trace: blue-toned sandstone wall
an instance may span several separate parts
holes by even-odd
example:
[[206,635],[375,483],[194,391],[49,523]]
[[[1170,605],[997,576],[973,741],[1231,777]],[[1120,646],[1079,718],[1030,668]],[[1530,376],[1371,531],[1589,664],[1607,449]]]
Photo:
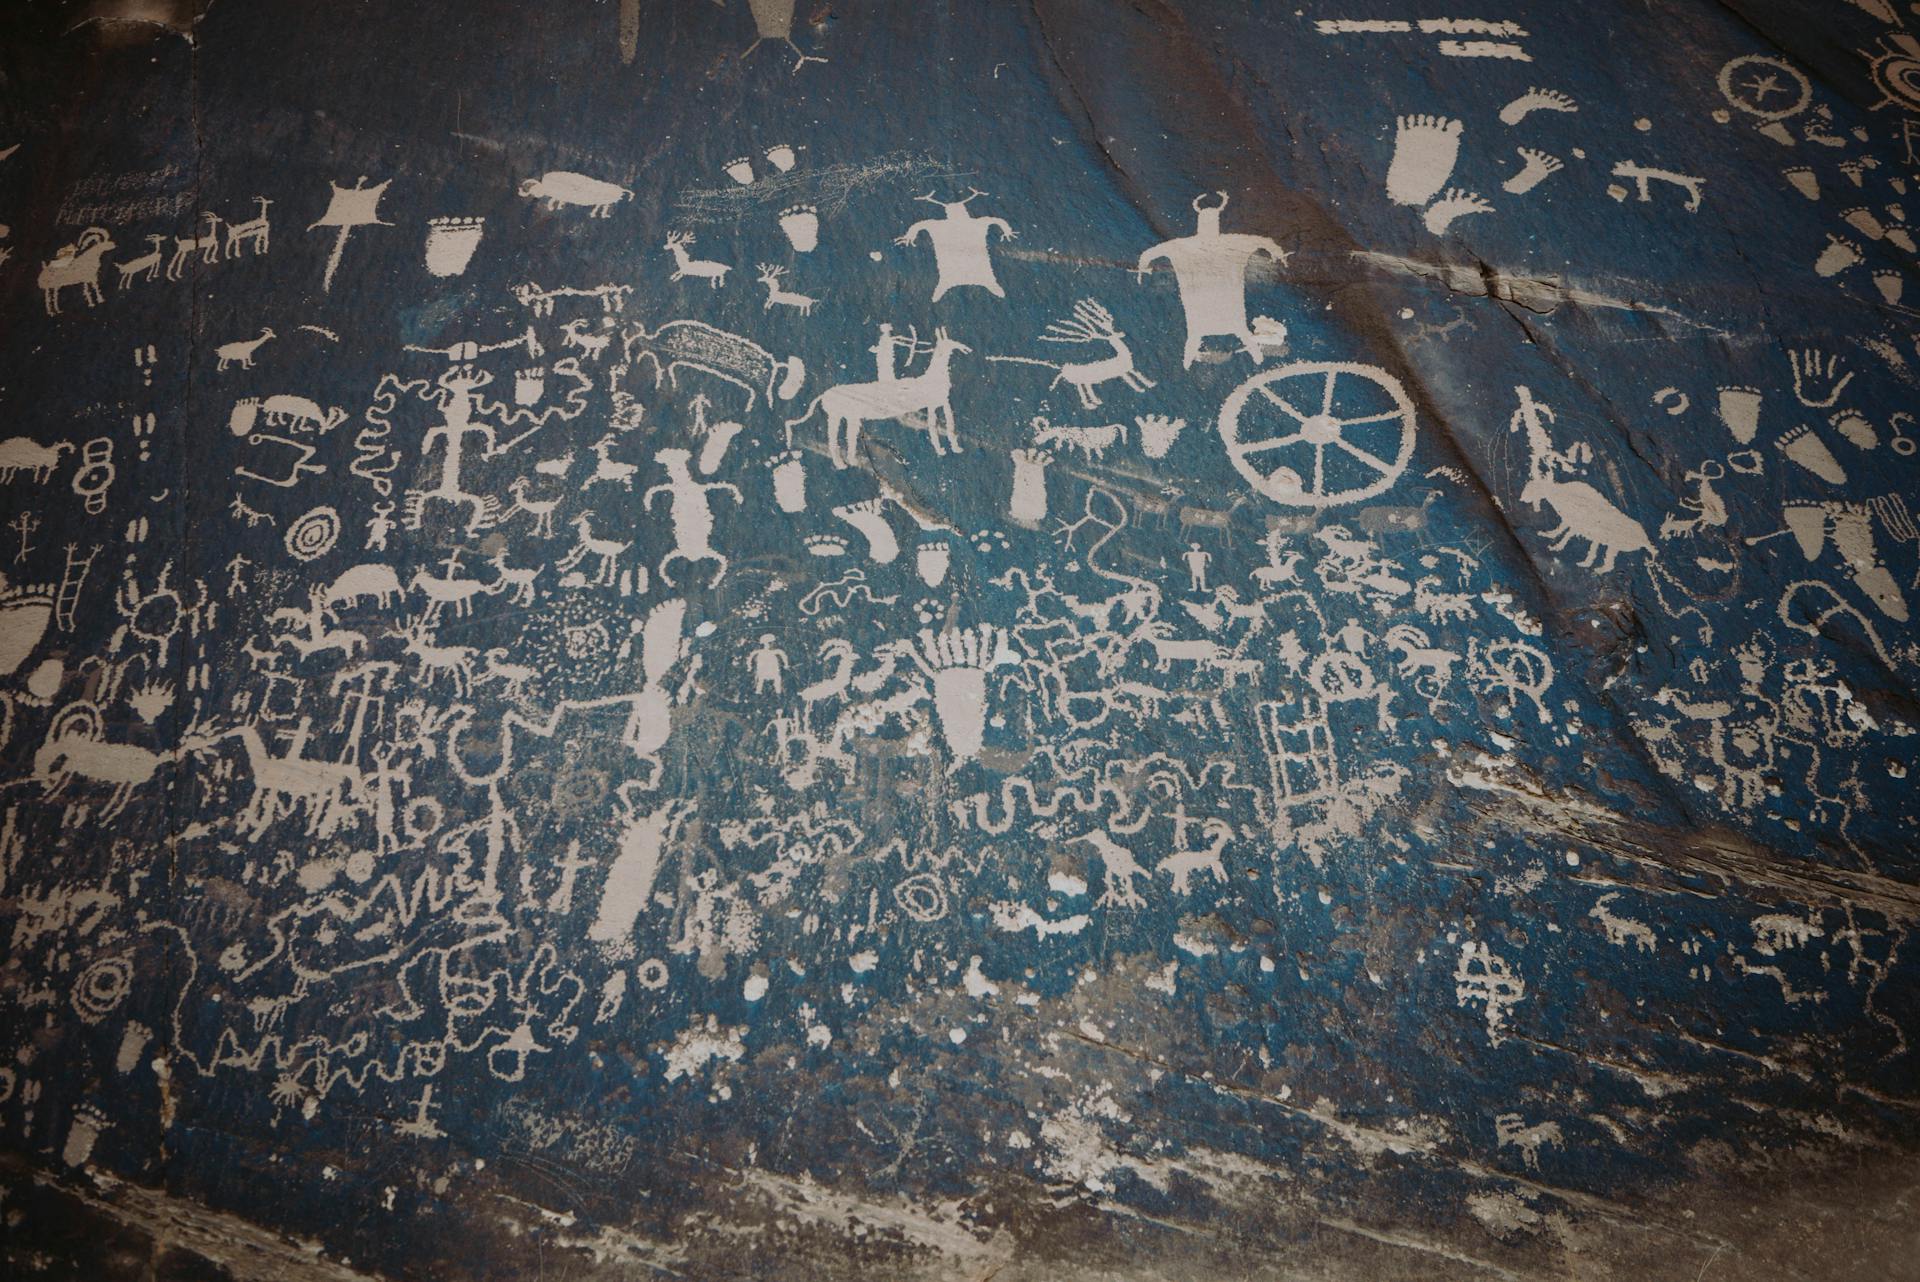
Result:
[[1479,6],[1225,0],[468,0],[462,3],[98,2],[15,6],[0,30],[0,1257],[9,1276],[105,1278],[1796,1278],[1902,1276],[1920,1251],[1910,1211],[1920,1119],[1915,760],[1920,478],[1920,18],[1891,0]]

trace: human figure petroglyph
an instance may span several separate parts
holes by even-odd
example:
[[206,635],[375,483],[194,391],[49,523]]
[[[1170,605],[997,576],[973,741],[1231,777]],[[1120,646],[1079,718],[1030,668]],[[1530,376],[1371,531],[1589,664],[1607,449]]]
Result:
[[1202,205],[1203,196],[1193,198],[1197,229],[1191,236],[1165,241],[1143,252],[1135,266],[1136,277],[1143,279],[1150,265],[1165,260],[1175,274],[1185,314],[1186,337],[1183,349],[1183,367],[1190,368],[1203,350],[1204,338],[1235,337],[1257,365],[1265,360],[1265,350],[1248,323],[1245,300],[1247,267],[1256,256],[1264,255],[1283,266],[1290,255],[1269,237],[1243,233],[1223,233],[1220,229],[1221,214],[1229,199],[1222,191],[1217,205]]
[[693,415],[690,432],[700,443],[696,464],[698,471],[705,475],[711,475],[718,471],[734,438],[746,430],[744,424],[730,420],[709,421],[707,413],[711,403],[705,395],[697,395],[689,399],[688,406]]
[[385,551],[387,538],[397,526],[393,519],[394,503],[375,503],[372,509],[373,515],[368,519],[365,541],[365,550],[372,552]]
[[875,344],[867,350],[874,358],[877,382],[890,382],[898,377],[898,368],[903,355],[909,364],[914,356],[930,351],[930,347],[923,348],[912,331],[904,336],[896,334],[891,323],[882,321],[878,327],[878,334]]
[[977,217],[966,208],[972,200],[988,194],[974,187],[960,201],[941,201],[931,192],[914,200],[935,204],[943,210],[943,218],[916,221],[894,243],[909,248],[924,233],[934,251],[938,276],[932,299],[935,303],[955,287],[976,286],[1001,299],[1006,295],[995,275],[989,251],[989,232],[998,231],[1003,241],[1017,239],[1018,234],[1005,219],[995,216]]
[[768,633],[760,636],[756,646],[743,661],[749,667],[754,683],[755,694],[782,694],[783,674],[790,662],[787,654],[776,645],[774,634]]
[[438,381],[445,394],[442,401],[442,420],[422,436],[421,453],[430,454],[437,445],[442,454],[439,482],[431,488],[408,490],[406,497],[407,528],[420,530],[429,501],[467,508],[466,534],[474,535],[495,523],[500,503],[495,496],[470,493],[464,489],[461,476],[467,437],[481,437],[485,457],[498,452],[495,430],[487,424],[473,421],[474,392],[492,382],[492,375],[476,368],[456,366]]
[[408,765],[396,763],[397,747],[391,743],[379,743],[372,750],[373,765],[363,775],[363,789],[369,801],[375,836],[377,854],[391,853],[402,848],[398,827],[399,812],[412,787],[412,771]]
[[659,562],[658,573],[663,582],[672,587],[674,582],[667,572],[667,565],[674,560],[718,560],[719,566],[707,587],[717,586],[726,574],[730,559],[712,546],[713,516],[705,494],[714,491],[730,493],[737,505],[745,502],[740,490],[731,484],[702,482],[693,477],[689,465],[692,453],[679,447],[656,450],[655,459],[667,470],[669,481],[646,490],[641,500],[643,509],[651,511],[654,498],[662,494],[669,495],[669,513],[676,544]]
[[1188,549],[1182,557],[1188,571],[1190,591],[1201,593],[1207,591],[1207,574],[1212,555],[1201,547],[1198,542],[1188,544]]

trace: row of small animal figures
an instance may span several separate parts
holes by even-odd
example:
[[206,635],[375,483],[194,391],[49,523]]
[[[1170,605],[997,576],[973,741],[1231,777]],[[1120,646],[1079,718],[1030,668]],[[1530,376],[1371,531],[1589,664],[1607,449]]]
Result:
[[[91,227],[44,264],[38,279],[47,315],[61,315],[59,298],[61,290],[77,285],[87,305],[98,306],[104,299],[99,283],[103,256],[118,247],[104,228]],[[676,266],[670,280],[705,279],[716,289],[722,285],[732,265],[693,257],[689,251],[695,237],[690,233],[671,233],[663,248],[674,256]],[[168,279],[180,280],[186,264],[197,251],[207,265],[216,264],[223,255],[217,216],[207,212],[208,231],[201,237],[175,237],[175,249],[164,270]],[[782,283],[788,269],[765,263],[757,264],[756,280],[768,290],[763,310],[783,305],[808,316],[819,299],[787,289]],[[138,279],[153,280],[160,273],[166,235],[149,235],[150,252],[115,264],[122,290]],[[255,254],[267,253],[268,227],[263,210],[268,203],[263,198],[261,218],[227,227],[224,257],[235,258],[243,246],[250,246]],[[233,359],[250,364],[250,356],[228,356],[224,348],[220,351],[222,369]]]
[[[330,584],[310,589],[308,609],[284,608],[271,613],[269,625],[290,630],[273,635],[272,644],[289,646],[305,658],[322,651],[337,650],[349,658],[369,644],[367,634],[330,625],[340,608],[373,599],[383,608],[412,588],[421,592],[429,602],[420,616],[406,621],[398,631],[405,653],[420,662],[422,680],[430,685],[442,672],[450,678],[457,693],[464,696],[476,681],[497,680],[505,685],[508,698],[518,698],[538,671],[527,665],[507,662],[508,649],[499,646],[484,652],[485,671],[476,678],[472,663],[483,653],[478,647],[440,644],[432,632],[444,607],[452,603],[456,616],[467,614],[474,594],[492,595],[513,587],[524,587],[534,572],[510,571],[501,552],[493,560],[501,572],[493,584],[434,576],[418,570],[404,587],[391,567],[376,563],[360,564],[344,572]],[[513,580],[515,575],[524,576],[518,585]]]
[[[206,229],[197,235],[173,236],[174,246],[169,256],[165,249],[168,234],[149,234],[145,238],[150,247],[146,253],[114,263],[122,290],[138,279],[152,281],[163,271],[169,280],[181,280],[187,265],[197,255],[206,266],[237,257],[246,249],[256,256],[269,252],[271,226],[267,213],[272,201],[257,196],[258,214],[250,219],[226,224],[223,235],[221,218],[209,211],[202,214]],[[107,230],[96,226],[85,229],[74,242],[63,247],[43,265],[37,281],[48,316],[60,314],[59,295],[63,289],[77,285],[89,307],[104,301],[99,282],[104,256],[118,247]]]

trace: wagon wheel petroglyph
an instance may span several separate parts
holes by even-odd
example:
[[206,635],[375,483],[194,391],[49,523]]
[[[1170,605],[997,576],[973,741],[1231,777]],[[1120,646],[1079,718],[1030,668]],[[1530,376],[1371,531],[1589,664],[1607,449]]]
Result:
[[1258,373],[1229,394],[1220,411],[1219,430],[1234,467],[1265,497],[1289,506],[1331,507],[1372,497],[1393,486],[1410,459],[1416,436],[1415,411],[1400,382],[1376,367],[1352,363],[1302,362]]

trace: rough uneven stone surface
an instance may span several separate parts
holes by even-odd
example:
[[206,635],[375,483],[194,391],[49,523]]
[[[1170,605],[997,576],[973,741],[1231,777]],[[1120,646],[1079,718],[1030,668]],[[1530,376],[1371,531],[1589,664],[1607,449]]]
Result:
[[1879,1278],[1915,1275],[1916,1024],[1916,569],[1920,46],[1893,0],[1440,6],[1227,0],[466,0],[462,3],[95,2],[10,6],[0,47],[0,1270],[10,1277],[306,1279]]

